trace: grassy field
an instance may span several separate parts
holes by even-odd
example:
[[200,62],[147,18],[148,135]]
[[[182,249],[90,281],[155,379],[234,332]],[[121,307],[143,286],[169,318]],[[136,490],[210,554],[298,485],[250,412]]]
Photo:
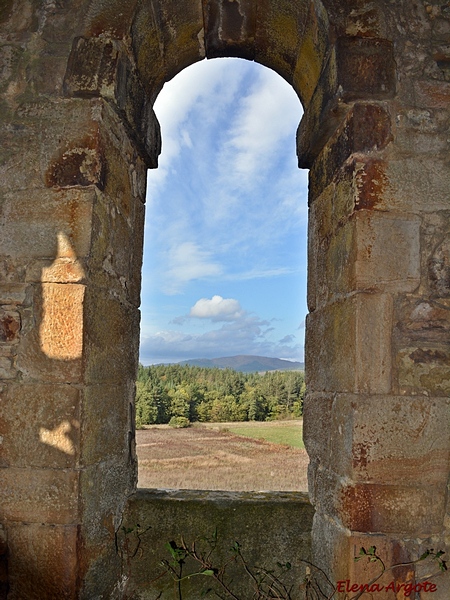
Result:
[[[137,431],[137,449],[139,469],[139,487],[155,488],[251,491],[275,490],[282,491],[307,491],[306,473],[308,458],[304,449],[298,446],[301,435],[301,421],[282,421],[284,422],[200,424],[186,429],[174,429],[167,426],[153,426]],[[266,439],[275,440],[281,443],[274,443]]]
[[240,422],[213,424],[204,423],[204,426],[221,427],[235,434],[268,441],[277,444],[287,445],[296,448],[304,449],[302,434],[302,420],[287,420],[289,421],[249,422]]

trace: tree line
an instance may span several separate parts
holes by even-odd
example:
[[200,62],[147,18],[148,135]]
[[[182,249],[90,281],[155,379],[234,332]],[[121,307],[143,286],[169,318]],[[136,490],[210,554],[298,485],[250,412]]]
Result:
[[303,371],[270,371],[263,374],[257,373],[244,373],[229,369],[210,368],[176,364],[164,365],[139,366],[136,387],[136,424],[138,428],[148,424],[165,424],[178,419],[185,422],[196,422],[261,421],[300,417],[302,413],[305,384]]

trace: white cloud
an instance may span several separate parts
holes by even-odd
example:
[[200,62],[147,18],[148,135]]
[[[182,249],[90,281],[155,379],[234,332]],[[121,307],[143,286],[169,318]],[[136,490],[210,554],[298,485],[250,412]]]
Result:
[[211,299],[203,298],[197,301],[191,309],[188,316],[203,319],[210,319],[213,321],[229,321],[238,319],[244,315],[244,313],[238,301],[234,299],[225,299],[219,295],[214,295]]
[[213,276],[219,276],[222,272],[222,268],[220,264],[213,260],[211,252],[201,249],[197,243],[193,242],[181,242],[180,244],[172,246],[169,250],[166,259],[166,264],[168,264],[168,268],[165,274],[163,286],[165,293],[170,295],[179,293],[182,289],[183,285],[192,280]]

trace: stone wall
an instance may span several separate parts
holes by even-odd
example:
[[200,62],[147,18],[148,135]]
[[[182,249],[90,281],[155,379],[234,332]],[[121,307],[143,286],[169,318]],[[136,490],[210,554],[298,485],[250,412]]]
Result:
[[[178,596],[176,584],[161,562],[172,559],[165,545],[174,540],[178,546],[183,538],[190,548],[194,542],[199,553],[208,554],[213,545],[204,540],[211,540],[217,533],[217,545],[209,558],[219,570],[227,564],[225,581],[241,599],[250,598],[255,591],[254,584],[239,559],[233,560],[232,546],[238,542],[247,565],[252,568],[255,575],[262,567],[278,573],[277,563],[291,562],[292,568],[281,580],[292,592],[292,600],[303,598],[302,584],[305,572],[305,564],[300,561],[310,559],[310,544],[313,509],[305,493],[258,493],[140,490],[129,500],[117,538],[118,549],[123,559],[123,576],[127,581],[126,596],[138,600],[152,599],[156,597],[167,600],[176,600]],[[183,598],[196,600],[210,587],[221,590],[209,576],[196,576],[182,582]],[[185,564],[183,576],[200,570],[201,566],[189,560]]]
[[[310,458],[310,496],[314,505],[313,558],[335,579],[366,577],[352,559],[359,546],[377,543],[387,563],[414,558],[426,547],[449,548],[448,484],[450,453],[450,245],[449,107],[450,103],[450,9],[443,0],[194,0],[69,0],[65,3],[36,0],[4,0],[0,6],[0,396],[0,519],[8,546],[9,600],[121,598],[123,594],[122,566],[114,543],[128,498],[136,491],[133,398],[138,353],[139,303],[146,169],[156,167],[161,135],[151,105],[165,82],[194,61],[228,55],[254,60],[278,72],[294,87],[306,110],[298,131],[299,165],[310,169],[308,299],[306,354],[308,396],[305,405],[305,439]],[[450,585],[447,579],[432,598],[447,600]],[[401,570],[399,583],[409,575]]]

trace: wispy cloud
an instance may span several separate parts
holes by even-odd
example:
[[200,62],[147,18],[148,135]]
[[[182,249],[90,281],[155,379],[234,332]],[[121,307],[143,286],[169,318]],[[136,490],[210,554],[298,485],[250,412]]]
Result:
[[[304,312],[288,318],[286,297],[300,297],[292,280],[305,268],[306,174],[296,169],[295,132],[301,116],[300,104],[291,87],[272,71],[246,61],[222,59],[198,63],[182,72],[165,85],[154,107],[162,128],[163,149],[158,170],[149,173],[143,282],[151,282],[153,296],[160,304],[152,311],[152,320],[143,313],[142,359],[152,356],[156,360],[243,353],[301,358],[302,347],[293,336]],[[253,298],[250,294],[250,282],[259,288]],[[155,319],[158,312],[165,315],[164,323]],[[145,287],[142,295],[146,306]]]
[[222,272],[222,266],[214,261],[211,251],[203,250],[196,242],[182,242],[178,245],[174,245],[170,247],[167,253],[167,269],[164,275],[163,288],[166,294],[170,295],[178,293],[183,286],[190,281],[212,276],[218,277]]

